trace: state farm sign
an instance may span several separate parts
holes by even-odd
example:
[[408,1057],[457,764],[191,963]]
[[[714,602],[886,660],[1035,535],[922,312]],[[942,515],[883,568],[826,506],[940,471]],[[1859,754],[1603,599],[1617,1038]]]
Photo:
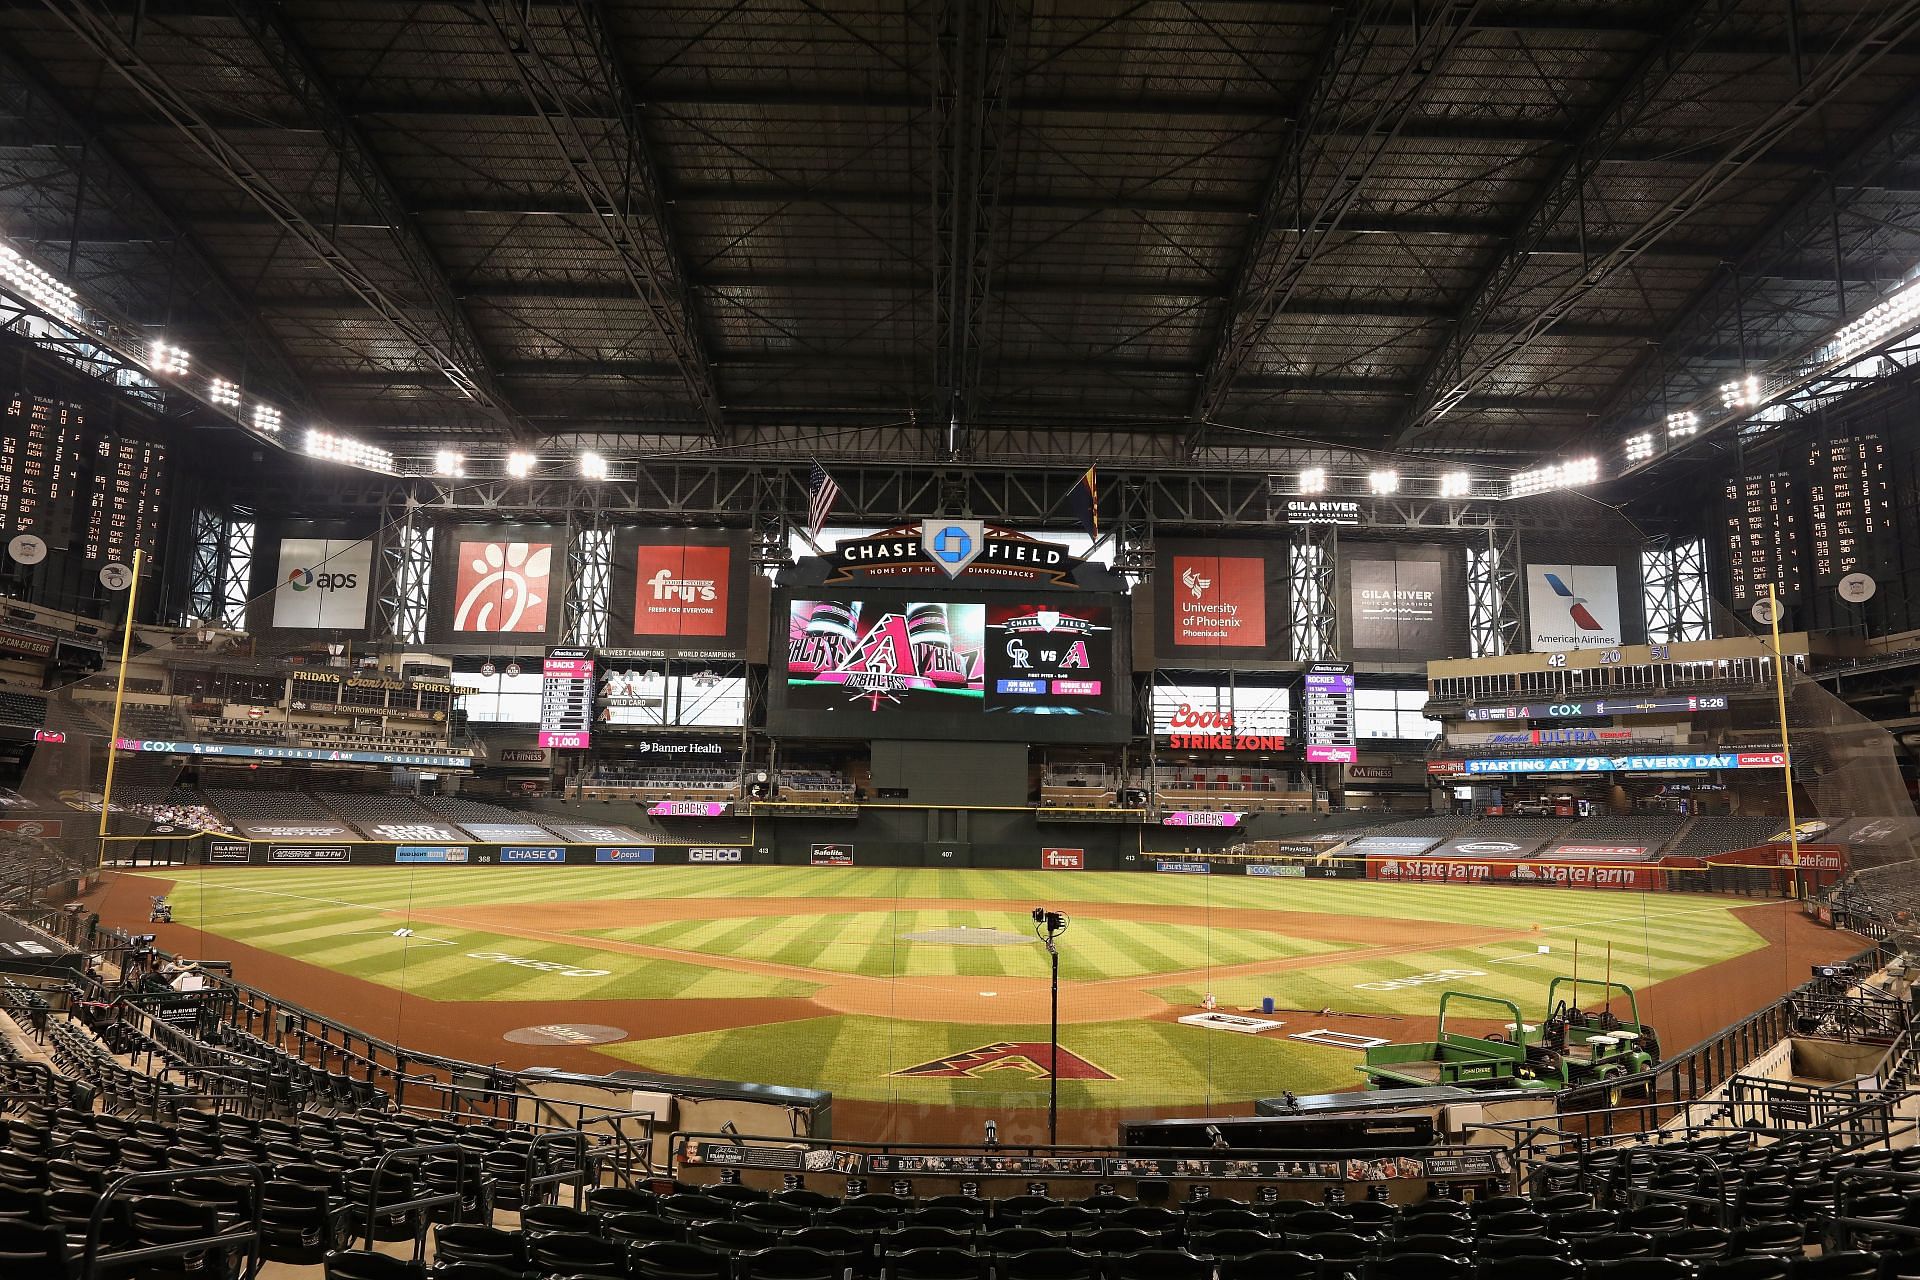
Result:
[[1082,848],[1042,848],[1041,853],[1041,868],[1051,870],[1080,870],[1085,868],[1085,854]]

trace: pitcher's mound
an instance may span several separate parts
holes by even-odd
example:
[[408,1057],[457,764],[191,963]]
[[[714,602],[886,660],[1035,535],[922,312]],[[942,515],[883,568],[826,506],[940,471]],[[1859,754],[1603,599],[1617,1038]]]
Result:
[[1031,935],[994,929],[959,926],[934,929],[900,935],[902,940],[920,943],[932,943],[962,946],[1006,946],[1032,943],[1037,940]]

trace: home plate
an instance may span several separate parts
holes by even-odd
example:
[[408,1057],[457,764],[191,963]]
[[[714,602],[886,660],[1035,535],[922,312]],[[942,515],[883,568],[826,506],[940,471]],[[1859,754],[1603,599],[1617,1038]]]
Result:
[[1283,1022],[1215,1011],[1182,1016],[1177,1020],[1180,1024],[1250,1034],[1258,1034],[1285,1026]]

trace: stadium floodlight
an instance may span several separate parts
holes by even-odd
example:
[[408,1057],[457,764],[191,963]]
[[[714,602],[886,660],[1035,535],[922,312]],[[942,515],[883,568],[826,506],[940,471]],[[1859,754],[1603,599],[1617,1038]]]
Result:
[[276,435],[281,431],[283,422],[281,410],[272,406],[263,404],[255,404],[253,408],[252,423],[255,429],[271,434]]
[[509,477],[517,479],[524,479],[530,476],[539,459],[533,454],[522,451],[513,451],[508,454],[505,466],[506,472]]
[[241,388],[236,384],[223,378],[216,377],[211,379],[208,393],[210,401],[217,406],[229,410],[238,410],[241,398]]
[[435,452],[433,466],[434,474],[441,477],[460,478],[465,476],[465,462],[464,455],[457,451],[442,449]]
[[309,429],[304,444],[304,452],[312,457],[391,475],[396,473],[393,456],[389,451],[346,436],[317,429]]
[[1328,483],[1327,470],[1323,467],[1310,467],[1300,471],[1298,477],[1298,489],[1301,494],[1320,494],[1326,491]]
[[1829,360],[1847,360],[1871,350],[1889,338],[1920,323],[1920,280],[1913,280],[1837,331],[1822,356]]
[[583,479],[601,481],[608,479],[610,472],[609,463],[602,455],[591,451],[581,453],[578,462],[578,470]]
[[10,247],[0,243],[0,287],[5,287],[44,311],[69,319],[77,318],[80,310],[75,291],[23,257]]
[[1761,384],[1758,375],[1750,374],[1742,378],[1724,384],[1719,388],[1723,407],[1730,409],[1749,408],[1756,406],[1761,400]]
[[1596,458],[1589,457],[1546,466],[1513,474],[1509,482],[1509,498],[1522,498],[1546,492],[1592,484],[1599,480],[1599,465]]
[[1643,432],[1627,438],[1624,447],[1625,458],[1630,462],[1645,461],[1655,453],[1652,432]]
[[1398,492],[1400,485],[1399,473],[1392,469],[1379,469],[1371,472],[1368,478],[1370,492],[1376,495],[1390,495]]
[[1666,432],[1669,440],[1681,439],[1692,436],[1697,432],[1699,424],[1699,415],[1692,411],[1682,411],[1669,414],[1666,420]]
[[1473,478],[1470,472],[1462,471],[1454,471],[1443,474],[1439,480],[1439,495],[1443,498],[1465,497],[1470,494]]
[[190,369],[190,355],[184,348],[155,339],[150,345],[148,363],[150,369],[156,373],[184,377]]

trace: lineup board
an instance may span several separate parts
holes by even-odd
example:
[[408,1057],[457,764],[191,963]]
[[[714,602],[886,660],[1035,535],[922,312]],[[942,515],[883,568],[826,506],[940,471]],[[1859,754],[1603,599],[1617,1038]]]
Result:
[[543,662],[540,725],[537,744],[544,748],[584,749],[590,745],[590,734],[594,711],[594,663],[589,649],[577,647],[554,647],[548,649]]
[[0,536],[34,534],[56,548],[77,549],[89,563],[131,563],[136,548],[152,560],[159,546],[167,476],[167,457],[164,445],[88,426],[83,409],[52,398],[14,394],[0,402]]
[[1730,576],[1730,600],[1735,610],[1744,610],[1767,594],[1767,583],[1773,582],[1777,596],[1785,602],[1796,601],[1804,587],[1804,562],[1802,552],[1802,502],[1796,475],[1786,470],[1728,479],[1725,490],[1725,534]]
[[1357,758],[1352,725],[1352,697],[1355,685],[1351,664],[1314,664],[1305,676],[1304,691],[1306,758],[1309,762],[1350,763]]
[[1891,500],[1886,475],[1886,445],[1876,433],[1812,443],[1807,453],[1807,521],[1812,551],[1812,573],[1818,585],[1833,586],[1848,574],[1863,570],[1872,574],[1891,527]]

